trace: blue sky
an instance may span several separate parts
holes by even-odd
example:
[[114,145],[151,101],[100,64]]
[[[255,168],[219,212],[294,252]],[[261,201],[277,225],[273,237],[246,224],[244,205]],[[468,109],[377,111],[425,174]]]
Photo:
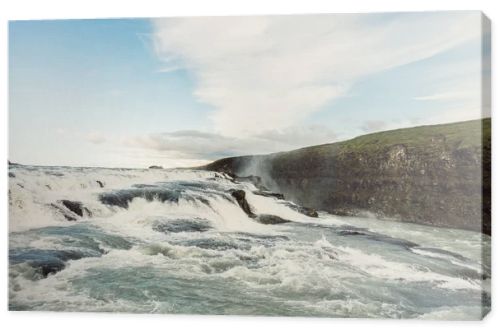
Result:
[[124,167],[144,167],[155,163],[169,167],[197,165],[226,155],[266,153],[345,139],[369,132],[409,126],[457,121],[481,117],[480,94],[481,46],[480,13],[457,12],[451,13],[324,15],[316,16],[187,18],[146,20],[140,19],[33,21],[14,21],[9,24],[9,159],[27,164]]

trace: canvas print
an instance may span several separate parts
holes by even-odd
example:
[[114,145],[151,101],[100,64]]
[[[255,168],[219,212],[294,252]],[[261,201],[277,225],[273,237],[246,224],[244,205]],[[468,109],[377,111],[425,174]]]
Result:
[[491,185],[490,22],[480,11],[446,12],[210,17],[13,21],[9,22],[9,190],[9,311],[107,312],[222,315],[480,320],[489,312],[491,303]]

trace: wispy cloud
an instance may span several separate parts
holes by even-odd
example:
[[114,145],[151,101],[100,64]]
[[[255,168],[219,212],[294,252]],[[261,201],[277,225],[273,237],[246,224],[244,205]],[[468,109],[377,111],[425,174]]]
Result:
[[192,130],[153,134],[142,136],[138,136],[124,139],[122,142],[125,146],[146,149],[154,151],[166,153],[171,157],[175,157],[185,159],[206,159],[211,160],[228,156],[250,154],[262,154],[294,149],[304,146],[327,143],[335,141],[337,137],[332,131],[322,126],[317,125],[313,126],[296,127],[278,130],[267,131],[256,137],[248,137],[242,138],[227,136],[206,132]]
[[[469,28],[479,25],[480,13],[420,13],[416,14],[380,15],[330,15],[308,16],[220,17],[159,19],[153,20],[155,50],[167,68],[185,67],[197,77],[196,98],[216,108],[211,118],[215,131],[224,136],[242,138],[295,126],[328,103],[349,93],[352,85],[368,75],[430,57],[479,36],[479,29]],[[440,97],[431,95],[416,98],[421,100]]]
[[480,93],[479,87],[474,87],[476,88],[468,91],[459,91],[451,92],[439,93],[423,96],[414,97],[413,100],[424,101],[446,101],[453,100],[457,101],[467,99],[474,97],[478,98]]

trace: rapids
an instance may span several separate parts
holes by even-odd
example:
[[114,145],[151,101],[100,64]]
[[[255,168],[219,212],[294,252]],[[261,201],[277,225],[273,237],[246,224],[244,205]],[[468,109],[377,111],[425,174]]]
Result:
[[[285,200],[253,194],[258,190],[251,183],[235,183],[225,175],[205,171],[43,167],[12,165],[9,169],[9,310],[84,311],[338,317],[367,317],[445,319],[481,319],[490,309],[490,238],[480,233],[366,218],[340,217],[321,212],[318,218],[304,216]],[[276,225],[264,225],[248,217],[230,194],[230,188],[243,190],[254,213],[279,216],[290,223]],[[64,200],[82,206],[75,213]]]

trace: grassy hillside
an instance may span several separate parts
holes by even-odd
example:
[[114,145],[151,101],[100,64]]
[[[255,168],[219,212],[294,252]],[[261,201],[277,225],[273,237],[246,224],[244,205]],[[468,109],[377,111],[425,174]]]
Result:
[[308,147],[292,151],[277,154],[286,156],[306,154],[313,154],[326,155],[348,153],[379,152],[390,146],[399,144],[411,149],[420,149],[424,150],[429,144],[436,140],[445,142],[448,149],[457,149],[479,147],[484,137],[484,141],[490,143],[491,133],[491,118],[484,118],[486,119],[445,124],[422,126],[379,132],[361,136],[345,141]]

